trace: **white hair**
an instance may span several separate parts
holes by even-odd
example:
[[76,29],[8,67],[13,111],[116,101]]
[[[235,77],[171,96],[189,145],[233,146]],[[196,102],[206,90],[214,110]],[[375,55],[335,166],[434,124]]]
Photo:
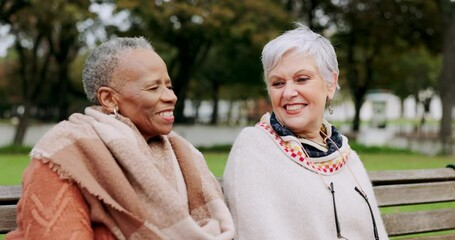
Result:
[[[271,41],[264,46],[261,57],[264,74],[264,80],[268,88],[268,74],[279,62],[285,53],[292,52],[290,51],[300,54],[313,57],[320,72],[327,84],[333,84],[333,73],[339,74],[337,57],[334,48],[328,39],[314,32],[304,25],[297,23],[297,27],[295,29],[287,31]],[[337,90],[339,86],[337,82]]]

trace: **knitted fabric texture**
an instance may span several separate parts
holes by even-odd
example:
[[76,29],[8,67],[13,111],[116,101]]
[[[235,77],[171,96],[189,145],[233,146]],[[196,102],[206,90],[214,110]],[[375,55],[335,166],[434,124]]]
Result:
[[106,226],[102,224],[98,224],[90,221],[90,211],[78,186],[72,182],[66,180],[60,179],[59,175],[51,170],[47,164],[34,158],[27,167],[22,180],[23,188],[20,200],[17,207],[17,228],[6,235],[6,240],[14,240],[25,239],[29,240],[54,239],[78,239],[112,240],[116,239]]
[[61,122],[44,136],[35,146],[31,153],[32,157],[45,163],[62,178],[78,185],[88,206],[92,223],[101,223],[107,227],[117,239],[231,239],[234,231],[231,216],[223,200],[222,192],[217,180],[208,169],[201,153],[185,140],[173,132],[166,136],[160,136],[154,140],[163,144],[163,151],[168,157],[176,159],[185,183],[187,196],[182,198],[182,190],[178,190],[178,180],[170,181],[168,174],[176,174],[159,168],[155,163],[160,161],[150,147],[130,120],[121,116],[118,120],[102,112],[99,108],[90,107],[85,109],[85,114],[73,114],[68,121]]

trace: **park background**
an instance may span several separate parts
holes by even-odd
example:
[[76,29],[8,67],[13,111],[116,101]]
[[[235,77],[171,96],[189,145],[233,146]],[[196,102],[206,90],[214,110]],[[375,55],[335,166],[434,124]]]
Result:
[[166,62],[178,100],[175,112],[176,122],[174,130],[184,136],[204,153],[210,168],[217,177],[222,175],[230,147],[241,129],[254,124],[263,113],[271,110],[263,80],[260,53],[265,43],[287,30],[292,29],[295,22],[300,22],[330,39],[338,54],[341,90],[335,95],[333,115],[326,113],[326,118],[347,135],[368,170],[439,168],[455,162],[454,132],[455,74],[455,0],[242,0],[158,0],[150,1],[128,0],[106,1],[86,0],[0,0],[0,185],[19,185],[22,172],[28,162],[28,151],[39,138],[56,123],[67,118],[71,113],[80,112],[88,105],[81,82],[81,71],[88,52],[100,43],[112,38],[124,36],[146,36]]

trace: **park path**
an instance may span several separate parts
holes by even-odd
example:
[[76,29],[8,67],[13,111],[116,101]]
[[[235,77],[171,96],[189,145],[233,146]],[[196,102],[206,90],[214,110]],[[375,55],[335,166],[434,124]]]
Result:
[[[204,126],[193,125],[191,126],[182,125],[176,125],[173,130],[182,136],[196,146],[203,146],[207,147],[215,145],[219,145],[232,144],[243,127],[236,127]],[[55,124],[42,124],[31,126],[27,131],[24,141],[24,145],[32,146]],[[12,141],[14,137],[14,126],[7,124],[0,124],[0,147],[2,146],[9,145]]]

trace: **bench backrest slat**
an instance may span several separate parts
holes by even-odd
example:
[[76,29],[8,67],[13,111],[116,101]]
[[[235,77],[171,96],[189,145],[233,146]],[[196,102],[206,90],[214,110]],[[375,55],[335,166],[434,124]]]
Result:
[[426,183],[404,184],[394,185],[378,186],[374,187],[374,191],[378,201],[378,205],[381,207],[390,206],[405,205],[427,203],[435,203],[440,202],[455,201],[455,183],[452,181],[447,181],[443,182]]
[[450,181],[455,181],[455,170],[451,168],[440,168],[438,169],[429,169],[407,170],[397,170],[375,171],[369,171],[368,175],[374,186],[378,185],[399,184],[403,184],[425,182]]
[[17,202],[21,195],[21,186],[19,185],[15,185],[11,186],[0,186],[0,205],[4,205],[6,204],[13,203]]
[[384,214],[382,217],[384,221],[389,236],[398,236],[410,233],[419,233],[439,231],[444,230],[455,229],[455,209],[440,209],[436,210],[423,211],[415,212],[411,212],[391,214]]
[[16,227],[16,205],[0,205],[0,234],[2,234],[8,232],[12,230]]

